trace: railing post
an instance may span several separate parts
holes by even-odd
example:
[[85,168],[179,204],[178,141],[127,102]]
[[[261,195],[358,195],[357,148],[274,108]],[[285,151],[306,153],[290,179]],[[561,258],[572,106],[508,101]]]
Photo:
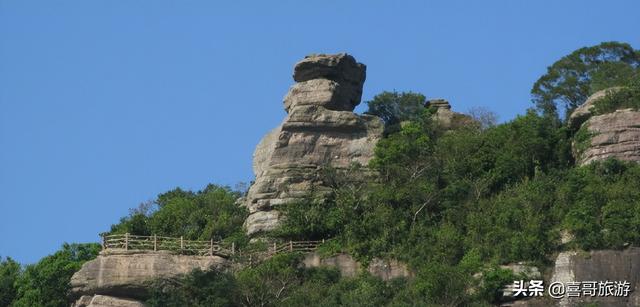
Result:
[[129,233],[125,233],[125,250],[128,250],[129,240]]
[[231,247],[231,254],[234,255],[235,255],[235,242],[232,242]]
[[183,236],[181,236],[180,239],[180,251],[181,253],[184,248],[184,243]]
[[289,243],[289,249],[291,253],[293,250],[293,245],[291,239]]
[[322,241],[323,245],[325,243],[325,239],[323,237]]
[[155,234],[153,235],[154,243],[154,251],[157,251],[157,235]]
[[102,239],[102,250],[105,250],[106,248],[106,235],[103,234],[101,235]]

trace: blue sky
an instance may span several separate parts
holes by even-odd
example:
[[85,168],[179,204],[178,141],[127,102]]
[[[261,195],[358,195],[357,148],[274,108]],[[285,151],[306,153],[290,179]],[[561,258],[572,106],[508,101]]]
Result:
[[91,242],[141,202],[154,199],[157,194],[176,187],[198,190],[208,183],[231,185],[252,180],[251,157],[255,145],[266,132],[280,123],[285,114],[281,102],[292,82],[292,65],[308,53],[348,52],[368,66],[363,101],[384,90],[417,91],[431,98],[446,97],[459,112],[475,106],[485,106],[497,113],[503,122],[531,107],[529,92],[534,81],[557,59],[580,47],[613,40],[625,41],[640,49],[640,2],[636,1],[302,1],[85,1],[58,1],[0,0],[0,254],[29,264],[58,249],[63,242]]

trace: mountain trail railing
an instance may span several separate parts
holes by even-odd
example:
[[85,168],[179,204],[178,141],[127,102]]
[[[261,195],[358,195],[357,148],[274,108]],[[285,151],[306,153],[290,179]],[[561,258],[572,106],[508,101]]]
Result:
[[207,255],[211,256],[216,255],[228,257],[235,253],[235,244],[232,243],[230,246],[224,246],[219,242],[212,240],[205,241],[203,240],[187,240],[182,237],[166,237],[154,235],[148,236],[132,235],[127,233],[125,234],[105,235],[102,239],[102,246],[103,250],[151,251],[168,251],[181,254],[198,255],[202,256]]
[[257,258],[268,258],[276,254],[296,252],[311,252],[317,250],[318,246],[324,243],[326,240],[308,241],[292,241],[269,244],[266,251],[258,252],[246,253],[236,250],[235,243],[227,244],[218,241],[210,240],[187,240],[182,237],[167,237],[154,235],[148,236],[133,235],[127,233],[123,234],[105,235],[102,238],[102,249],[105,250],[146,251],[168,251],[179,254],[206,256],[212,256],[214,255],[226,257],[238,256],[242,255],[252,257],[252,253]]

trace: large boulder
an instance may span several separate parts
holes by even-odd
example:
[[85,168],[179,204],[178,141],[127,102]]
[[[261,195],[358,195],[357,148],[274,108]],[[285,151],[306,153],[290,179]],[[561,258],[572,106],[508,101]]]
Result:
[[189,273],[195,269],[207,270],[212,269],[223,269],[227,264],[227,260],[217,256],[199,256],[177,255],[166,252],[150,252],[142,253],[138,250],[136,254],[132,252],[102,253],[95,259],[87,262],[71,277],[71,293],[73,297],[103,295],[123,298],[144,299],[148,294],[148,288],[150,283],[160,278],[170,278]]
[[574,130],[579,128],[581,124],[588,120],[592,115],[593,110],[595,103],[599,100],[603,98],[608,94],[613,93],[620,89],[620,87],[611,87],[613,88],[604,89],[596,92],[589,97],[583,104],[578,107],[573,111],[568,119],[568,126]]
[[589,143],[587,147],[581,151],[575,150],[577,160],[580,165],[585,165],[594,161],[605,160],[609,158],[615,158],[620,160],[629,161],[640,162],[640,112],[630,109],[622,109],[606,114],[593,116],[583,124],[587,130],[589,135]]
[[366,65],[357,62],[352,56],[345,53],[335,54],[336,55],[320,54],[308,55],[294,66],[293,80],[301,84],[313,80],[320,80],[324,79],[333,81],[341,87],[340,92],[344,99],[335,110],[341,110],[352,111],[354,107],[360,103],[362,93],[362,89],[366,76]]
[[446,130],[454,129],[459,127],[471,125],[477,125],[478,123],[473,120],[470,116],[460,113],[452,111],[450,103],[444,99],[432,99],[427,102],[427,106],[437,109],[433,117],[436,121],[440,127]]
[[256,178],[242,202],[249,210],[250,215],[245,222],[246,231],[250,235],[267,232],[276,228],[282,216],[276,208],[283,204],[302,199],[311,191],[319,193],[328,192],[328,187],[323,183],[320,173],[324,167],[346,170],[353,164],[366,166],[373,156],[375,145],[382,136],[384,125],[379,118],[369,115],[359,115],[352,112],[355,106],[360,103],[366,68],[363,64],[356,62],[352,56],[343,53],[334,55],[313,55],[307,57],[295,65],[293,77],[297,83],[292,86],[284,99],[284,107],[288,114],[281,125],[268,133],[258,145],[254,153],[253,168]]
[[617,90],[620,88],[612,88],[597,92],[590,97],[587,101],[573,112],[569,118],[568,125],[575,130],[578,126],[583,136],[584,140],[578,140],[574,141],[573,146],[574,157],[579,165],[585,165],[595,161],[605,160],[609,158],[615,158],[620,160],[629,161],[640,162],[640,112],[632,109],[619,109],[607,114],[594,115],[593,110],[594,104],[609,93]]
[[[553,261],[553,267],[544,280],[544,296],[528,297],[519,296],[516,301],[505,302],[499,306],[541,307],[550,306],[568,307],[581,306],[622,307],[640,306],[640,248],[633,247],[623,250],[566,251],[559,253]],[[628,292],[626,296],[614,295],[602,293],[600,282],[603,289],[609,288],[613,290],[617,282],[622,283],[628,282]],[[557,293],[554,298],[550,294],[549,289],[552,284]],[[595,285],[595,296],[589,289]],[[526,280],[541,278],[530,276]]]
[[550,283],[559,282],[566,285],[571,282],[587,282],[591,281],[600,282],[628,282],[630,291],[627,297],[605,296],[595,297],[582,295],[577,297],[564,297],[556,302],[558,306],[577,306],[589,303],[594,303],[598,306],[640,306],[640,248],[633,247],[625,250],[601,250],[586,252],[568,251],[560,253],[556,258]]

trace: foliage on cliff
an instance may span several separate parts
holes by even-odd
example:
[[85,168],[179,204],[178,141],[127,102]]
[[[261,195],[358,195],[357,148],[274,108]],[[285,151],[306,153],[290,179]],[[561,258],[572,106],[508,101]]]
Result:
[[[474,306],[487,306],[496,302],[500,288],[515,277],[497,266],[515,261],[546,265],[550,254],[564,248],[599,249],[640,245],[640,190],[640,165],[611,160],[576,168],[570,150],[572,142],[585,143],[589,135],[573,134],[555,118],[558,105],[570,111],[584,101],[591,91],[614,85],[626,85],[623,89],[596,103],[596,114],[622,107],[640,108],[638,82],[626,83],[637,77],[640,55],[627,44],[605,43],[597,46],[582,48],[554,63],[535,85],[531,93],[541,113],[531,110],[503,124],[459,124],[452,130],[443,130],[433,118],[434,109],[424,107],[425,96],[418,93],[384,92],[369,102],[369,113],[380,115],[387,125],[385,137],[377,145],[374,158],[368,166],[377,173],[377,180],[363,177],[366,172],[325,169],[322,178],[333,190],[329,198],[316,199],[310,194],[308,199],[279,207],[287,217],[279,229],[271,234],[274,239],[333,239],[320,248],[323,253],[347,252],[365,265],[374,257],[392,257],[406,262],[417,275],[411,280],[397,280],[387,283],[366,274],[351,278],[341,278],[337,271],[329,269],[302,269],[299,255],[278,255],[258,265],[232,273],[196,271],[182,279],[158,281],[152,288],[148,303],[152,306]],[[142,235],[182,236],[187,239],[224,239],[242,247],[249,244],[242,227],[248,212],[235,204],[242,194],[225,187],[210,185],[201,191],[194,192],[177,189],[159,195],[156,201],[141,206],[112,227],[108,233],[128,233]],[[94,245],[65,245],[62,250],[24,269],[8,258],[0,262],[0,304],[18,306],[68,306],[66,293],[70,276],[85,261],[96,256],[98,247]],[[565,230],[574,236],[569,243],[562,243],[559,236]]]
[[640,192],[629,188],[640,185],[640,165],[612,160],[575,168],[570,153],[571,136],[566,128],[556,125],[554,119],[532,111],[509,122],[482,130],[472,127],[464,127],[451,131],[441,131],[431,119],[432,113],[427,108],[418,120],[404,123],[399,131],[390,134],[378,144],[375,157],[370,166],[380,174],[378,182],[370,182],[348,177],[358,172],[326,172],[326,182],[333,182],[334,198],[321,202],[313,199],[285,207],[286,220],[277,234],[287,239],[306,239],[333,238],[328,252],[347,252],[365,263],[373,257],[390,257],[405,260],[417,273],[416,280],[409,287],[417,287],[421,284],[432,285],[421,292],[435,304],[453,301],[451,288],[462,301],[453,305],[463,305],[470,302],[493,302],[491,294],[481,297],[460,295],[476,281],[473,275],[494,265],[521,261],[545,265],[553,252],[567,247],[560,242],[560,233],[568,230],[574,237],[568,247],[587,249],[621,248],[630,244],[640,245]]
[[630,108],[636,110],[640,110],[640,73],[638,76],[620,84],[622,86],[613,91],[608,92],[604,97],[595,102],[592,112],[593,115],[598,115],[612,112],[616,110]]

